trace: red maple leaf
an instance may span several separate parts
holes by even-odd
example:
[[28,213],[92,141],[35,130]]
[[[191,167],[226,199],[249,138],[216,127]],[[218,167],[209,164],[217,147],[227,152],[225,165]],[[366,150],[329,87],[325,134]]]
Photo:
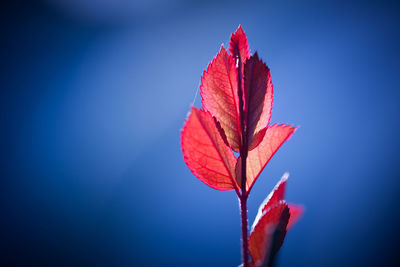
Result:
[[[280,124],[269,125],[272,111],[273,93],[273,87],[270,70],[267,66],[259,57],[257,53],[251,55],[246,36],[240,25],[236,32],[232,34],[228,51],[222,46],[220,51],[209,65],[201,78],[200,92],[202,97],[203,111],[193,107],[189,114],[182,132],[181,144],[185,162],[194,175],[210,187],[220,190],[235,190],[240,200],[242,215],[243,260],[246,267],[249,263],[248,258],[247,227],[247,210],[246,205],[249,192],[262,171],[271,158],[286,140],[290,138],[297,127]],[[272,246],[277,251],[282,243],[287,230],[303,211],[299,206],[289,206],[283,199],[286,181],[284,178],[270,196],[268,201],[261,208],[249,240],[251,255],[254,263],[263,261],[275,252],[265,253],[267,246]],[[279,225],[284,233],[278,238],[273,238],[266,235],[267,228],[276,229]],[[238,152],[241,154],[236,158],[233,152]]]

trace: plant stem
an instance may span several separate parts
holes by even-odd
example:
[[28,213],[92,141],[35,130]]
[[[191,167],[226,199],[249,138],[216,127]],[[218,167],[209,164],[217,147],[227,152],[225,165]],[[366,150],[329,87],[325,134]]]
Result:
[[248,151],[247,136],[245,124],[245,114],[244,107],[243,90],[242,86],[243,76],[242,65],[238,48],[236,54],[236,60],[238,75],[238,86],[239,106],[241,126],[241,134],[242,140],[240,149],[241,167],[241,189],[240,202],[242,233],[242,247],[243,267],[248,267],[249,256],[248,243],[248,232],[247,209],[247,200],[248,194],[246,186],[246,163]]
[[241,219],[242,241],[242,249],[243,267],[248,267],[249,258],[248,251],[248,230],[247,211],[247,196],[242,195],[240,198]]
[[240,154],[241,154],[241,178],[242,176],[241,185],[240,205],[241,213],[242,236],[242,251],[243,263],[243,267],[248,267],[249,252],[248,247],[248,230],[247,207],[247,203],[248,193],[246,187],[246,173],[247,165],[246,167],[247,153],[248,153],[247,149],[246,138],[242,138],[244,139],[244,150],[243,148]]

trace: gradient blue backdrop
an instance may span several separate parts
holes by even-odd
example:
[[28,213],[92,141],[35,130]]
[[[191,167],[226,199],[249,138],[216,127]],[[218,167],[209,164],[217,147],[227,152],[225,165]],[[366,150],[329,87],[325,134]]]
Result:
[[386,266],[399,264],[399,157],[399,96],[400,28],[399,5],[389,1],[250,1],[245,3],[228,1],[111,1],[46,0],[9,3],[1,7],[0,80],[1,137],[0,216],[0,263],[12,265],[114,266],[237,266],[240,262],[240,225],[238,203],[234,192],[219,192],[206,186],[193,176],[184,163],[180,147],[180,131],[191,103],[200,106],[199,85],[201,74],[223,43],[227,44],[231,33],[242,23],[253,53],[256,49],[270,67],[275,88],[275,97],[272,122],[292,123],[301,127],[273,158],[255,185],[249,200],[249,215],[251,224],[259,205],[286,170],[291,173],[287,195],[289,201],[306,205],[306,213],[289,234],[279,256],[278,266]]

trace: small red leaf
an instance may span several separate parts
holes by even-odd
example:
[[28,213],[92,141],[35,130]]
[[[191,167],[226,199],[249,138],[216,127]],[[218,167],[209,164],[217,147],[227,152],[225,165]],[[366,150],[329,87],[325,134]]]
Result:
[[[265,135],[263,139],[257,147],[250,151],[248,153],[246,164],[247,173],[246,179],[247,191],[249,192],[254,184],[256,180],[264,168],[271,158],[276,152],[283,143],[290,138],[293,132],[298,128],[287,125],[279,125],[275,124],[268,127],[266,131]],[[238,184],[241,184],[241,177],[237,177]]]
[[[265,211],[280,202],[278,201],[284,200],[286,189],[286,184],[289,177],[289,173],[285,173],[280,180],[275,186],[273,190],[262,203],[259,208],[258,212],[256,216],[255,223],[259,220],[264,211]],[[290,212],[290,219],[288,225],[288,230],[298,221],[304,212],[304,208],[302,205],[292,204],[289,203],[288,205]]]
[[[251,235],[249,240],[250,251],[255,262],[259,261],[272,260],[267,257],[273,257],[273,254],[279,250],[285,236],[273,236],[272,231],[274,231],[275,224],[278,224],[277,220],[278,212],[276,207],[283,204],[286,206],[288,214],[283,214],[279,223],[282,224],[278,227],[284,227],[284,229],[279,229],[280,232],[285,234],[297,221],[301,216],[303,212],[303,208],[301,205],[287,204],[284,200],[286,185],[289,175],[288,173],[285,173],[272,191],[262,203],[260,206],[252,227]],[[261,230],[264,228],[265,234],[263,240],[262,237],[263,232]],[[269,250],[272,254],[264,257]],[[257,245],[256,242],[265,242]],[[250,240],[254,243],[250,246]],[[271,249],[267,248],[271,245]],[[265,253],[260,255],[261,252]],[[256,258],[252,255],[254,254]]]
[[[286,227],[290,216],[288,206],[285,201],[279,201],[278,203],[264,211],[262,215],[254,224],[250,234],[249,241],[249,250],[253,260],[256,264],[262,262],[269,257],[268,252],[272,255],[276,254],[279,249],[283,243],[286,233]],[[280,235],[274,236],[276,231],[279,231]]]
[[181,144],[185,162],[194,175],[206,184],[213,188],[220,190],[230,190],[238,188],[234,180],[235,172],[236,158],[231,150],[224,142],[217,128],[213,117],[207,112],[197,109],[193,107],[191,112],[182,131]]
[[233,59],[226,51],[223,46],[220,51],[210,64],[202,76],[200,90],[201,88],[202,103],[204,110],[209,111],[219,122],[227,138],[228,143],[234,151],[238,152],[241,144],[241,129],[239,107],[237,73]]
[[[247,42],[247,38],[240,24],[235,33],[231,35],[230,46],[229,50],[231,55],[234,60],[235,65],[237,70],[238,82],[240,85],[240,89],[238,86],[238,93],[241,100],[244,100],[240,106],[243,112],[246,107],[244,85],[244,65],[250,56],[250,50]],[[244,123],[246,122],[241,122]]]
[[[255,225],[265,211],[278,203],[283,200],[285,195],[286,189],[286,184],[289,177],[289,173],[285,173],[277,184],[276,184],[274,188],[260,206],[253,225],[253,229]],[[302,205],[292,204],[288,204],[290,211],[291,216],[289,221],[288,228],[290,228],[299,220],[302,215],[304,211],[304,207]]]
[[285,193],[286,189],[286,184],[289,177],[289,173],[284,173],[284,174],[280,180],[275,186],[274,188],[264,201],[262,203],[259,208],[258,213],[256,218],[261,215],[264,211],[276,204],[280,202],[278,201],[284,200]]
[[271,115],[273,98],[273,87],[269,68],[260,60],[256,52],[246,63],[244,67],[244,81],[246,110],[245,111],[247,135],[249,147],[249,151],[257,146],[262,140],[265,134],[265,129],[269,124]]
[[240,57],[241,63],[245,64],[246,60],[250,57],[250,50],[248,45],[247,38],[245,33],[240,25],[234,34],[231,35],[230,46],[229,52],[233,57],[236,60],[237,57]]

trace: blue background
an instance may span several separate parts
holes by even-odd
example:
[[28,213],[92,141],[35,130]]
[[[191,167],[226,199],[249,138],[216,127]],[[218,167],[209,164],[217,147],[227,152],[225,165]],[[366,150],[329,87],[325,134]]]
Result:
[[259,205],[286,170],[291,173],[287,193],[287,201],[306,205],[305,215],[288,234],[279,256],[278,266],[386,266],[399,264],[399,158],[400,34],[399,4],[387,1],[268,1],[258,2],[154,0],[141,3],[124,0],[110,1],[46,0],[9,3],[1,7],[0,80],[1,151],[0,208],[0,262],[8,265],[116,266],[237,266],[240,262],[240,224],[238,202],[234,192],[222,192],[211,189],[194,177],[184,163],[180,147],[180,130],[191,104],[200,107],[199,84],[201,74],[223,43],[227,46],[231,32],[241,23],[247,34],[252,52],[257,51],[270,67],[275,90],[274,108],[271,122],[292,123],[301,127],[273,158],[255,185],[249,200],[249,216],[251,225]]

